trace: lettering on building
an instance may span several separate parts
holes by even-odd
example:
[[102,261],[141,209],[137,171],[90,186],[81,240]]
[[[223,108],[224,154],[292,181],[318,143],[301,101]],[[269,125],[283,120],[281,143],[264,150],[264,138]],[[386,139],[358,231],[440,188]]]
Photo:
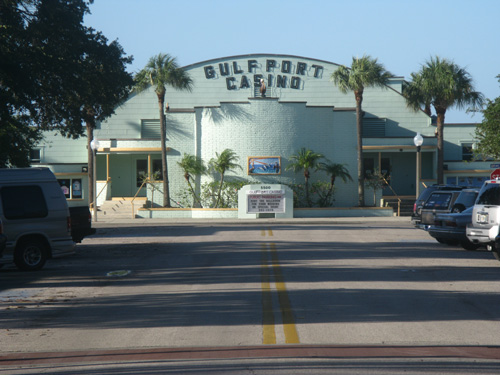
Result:
[[323,66],[299,61],[295,63],[290,60],[286,60],[266,59],[264,63],[254,59],[245,61],[222,62],[217,64],[204,66],[204,71],[206,79],[225,79],[226,89],[231,90],[247,89],[253,87],[259,87],[261,78],[265,80],[267,87],[272,87],[297,90],[303,89],[304,79],[307,76],[319,79],[322,78],[323,70]]

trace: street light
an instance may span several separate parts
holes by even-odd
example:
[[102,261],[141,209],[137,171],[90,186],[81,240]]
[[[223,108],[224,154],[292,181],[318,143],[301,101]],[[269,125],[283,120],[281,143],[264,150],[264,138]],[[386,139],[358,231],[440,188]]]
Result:
[[94,139],[90,142],[90,146],[93,152],[93,184],[94,188],[93,197],[93,219],[96,223],[97,221],[97,192],[96,171],[96,157],[97,151],[99,147],[99,141],[95,139]]
[[416,198],[418,198],[420,191],[421,166],[421,152],[420,154],[422,144],[424,140],[421,134],[417,132],[417,134],[414,138],[414,143],[416,147]]

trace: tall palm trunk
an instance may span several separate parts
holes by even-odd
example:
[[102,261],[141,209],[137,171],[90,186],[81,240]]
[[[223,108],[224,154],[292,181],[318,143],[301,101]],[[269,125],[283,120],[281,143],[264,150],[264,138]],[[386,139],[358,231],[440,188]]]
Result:
[[444,184],[444,131],[445,115],[446,109],[436,108],[437,118],[437,161],[437,184]]
[[168,174],[167,155],[166,140],[166,121],[164,111],[165,93],[157,93],[158,99],[160,121],[161,141],[161,157],[162,163],[163,185],[163,207],[171,208],[170,199],[169,187]]
[[364,191],[364,179],[365,181],[364,170],[363,156],[362,143],[363,131],[362,127],[363,115],[362,108],[363,94],[363,90],[355,91],[356,107],[356,115],[357,137],[357,145],[358,185],[358,204],[361,208],[365,206]]
[[220,203],[222,190],[224,179],[224,173],[221,173],[221,177],[218,191],[216,205],[215,203],[215,208],[218,208]]
[[185,173],[184,176],[188,184],[190,190],[193,196],[194,202],[195,204],[197,201],[201,209],[202,207],[201,199],[197,196],[195,191],[190,181],[191,175],[190,177],[189,173]]
[[306,201],[309,207],[313,206],[312,205],[312,204],[309,197],[309,182],[310,174],[308,169],[305,169],[304,173],[305,181],[305,189]]

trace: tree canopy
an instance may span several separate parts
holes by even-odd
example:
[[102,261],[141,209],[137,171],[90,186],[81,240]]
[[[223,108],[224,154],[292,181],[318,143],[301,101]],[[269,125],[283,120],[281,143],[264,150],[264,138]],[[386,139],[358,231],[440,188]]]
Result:
[[171,207],[167,159],[166,136],[166,121],[164,112],[166,91],[168,86],[181,90],[191,91],[193,82],[188,73],[177,64],[176,58],[166,54],[161,53],[151,57],[146,65],[142,70],[138,72],[135,78],[135,90],[140,93],[152,85],[157,95],[160,123],[161,152],[163,183],[163,207]]
[[1,148],[0,167],[29,165],[29,150],[40,140],[42,130],[56,129],[66,136],[76,138],[84,134],[84,124],[95,126],[95,122],[103,119],[112,114],[115,107],[127,96],[132,83],[132,76],[124,69],[133,59],[125,56],[123,50],[117,41],[110,42],[99,32],[83,25],[83,18],[93,0],[5,0],[0,2],[0,104],[0,124],[3,129],[11,129],[8,135],[6,131],[0,132],[0,144],[7,144],[9,148]]
[[448,59],[443,59],[437,56],[431,58],[421,69],[419,72],[411,74],[411,81],[407,83],[403,86],[403,93],[407,101],[408,106],[415,110],[423,109],[430,117],[431,113],[431,105],[435,109],[437,117],[437,122],[436,126],[437,134],[437,144],[438,152],[437,171],[438,183],[444,183],[444,137],[445,115],[448,108],[454,107],[461,109],[471,106],[475,108],[481,107],[484,99],[481,93],[475,90],[472,78],[467,71]]
[[[477,141],[475,153],[478,156],[487,157],[491,157],[496,160],[500,160],[500,97],[498,97],[494,100],[487,100],[487,104],[485,108],[482,112],[484,117],[482,122],[477,126],[475,134]],[[500,75],[497,76],[500,83]]]
[[389,79],[392,75],[377,59],[366,55],[361,58],[353,57],[351,68],[341,66],[331,74],[331,81],[337,86],[342,93],[346,94],[350,92],[354,93],[356,104],[357,147],[358,175],[358,205],[361,207],[365,205],[364,190],[364,181],[365,177],[362,148],[363,144],[362,138],[363,120],[363,114],[362,105],[364,89],[368,87],[386,87]]

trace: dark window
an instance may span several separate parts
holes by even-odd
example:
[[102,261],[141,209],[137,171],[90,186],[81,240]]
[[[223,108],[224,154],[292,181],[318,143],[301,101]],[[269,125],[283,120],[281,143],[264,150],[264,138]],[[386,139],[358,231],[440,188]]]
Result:
[[3,187],[0,191],[1,198],[5,218],[11,220],[33,218],[40,218],[48,216],[48,210],[42,190],[39,186],[9,186],[7,187]]
[[163,180],[162,167],[162,163],[161,159],[156,159],[152,160],[152,168],[154,179],[158,181],[162,181]]
[[141,187],[144,181],[146,180],[147,176],[148,169],[147,168],[147,160],[136,160],[136,185],[137,187]]
[[41,150],[39,149],[33,149],[31,150],[30,151],[30,161],[36,163],[34,162],[39,163],[41,160]]
[[142,120],[141,123],[141,138],[146,139],[160,139],[161,137],[161,131],[160,120],[158,119],[156,120]]
[[381,118],[377,118],[365,117],[363,120],[363,137],[385,137],[386,119]]
[[486,184],[480,193],[479,197],[476,203],[476,204],[487,205],[500,205],[500,184]]
[[465,161],[469,161],[473,159],[473,144],[471,143],[462,143],[462,160]]
[[425,209],[445,209],[449,207],[451,201],[452,195],[453,194],[445,193],[433,193],[427,201],[424,206]]

